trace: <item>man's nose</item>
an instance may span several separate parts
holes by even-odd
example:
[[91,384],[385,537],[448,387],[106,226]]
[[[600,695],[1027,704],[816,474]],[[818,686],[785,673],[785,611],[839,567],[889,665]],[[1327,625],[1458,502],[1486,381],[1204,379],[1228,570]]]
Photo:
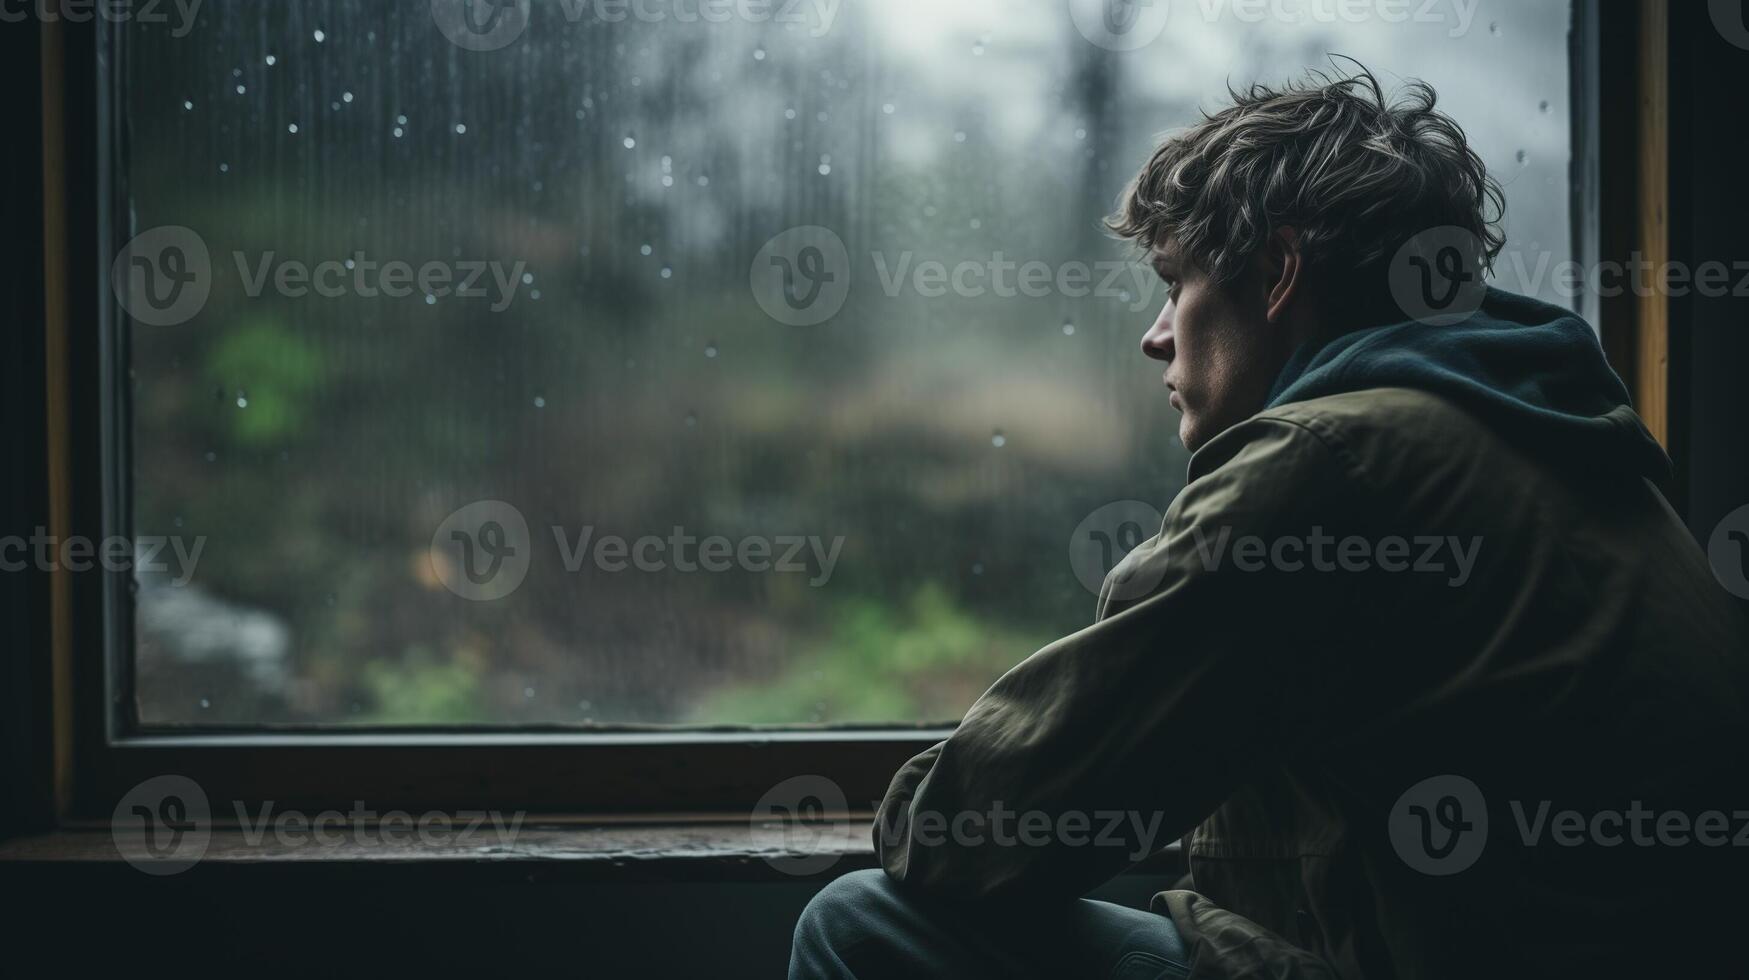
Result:
[[1142,338],[1141,347],[1145,356],[1160,361],[1171,361],[1174,356],[1174,341],[1173,326],[1174,312],[1172,303],[1168,302],[1152,325]]

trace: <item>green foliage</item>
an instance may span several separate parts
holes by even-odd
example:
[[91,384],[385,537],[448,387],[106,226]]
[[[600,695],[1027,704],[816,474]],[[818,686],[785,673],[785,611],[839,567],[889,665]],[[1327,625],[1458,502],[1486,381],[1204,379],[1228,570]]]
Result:
[[229,415],[229,435],[237,445],[253,448],[277,444],[304,434],[310,419],[307,401],[320,384],[325,364],[318,347],[281,325],[272,315],[254,315],[221,335],[207,354],[206,375],[214,385],[240,401],[239,410]]
[[896,721],[956,721],[993,677],[1051,639],[1050,634],[1016,629],[1001,622],[981,619],[956,605],[947,589],[934,582],[919,586],[901,606],[862,597],[841,601],[824,617],[833,624],[826,635],[776,677],[715,691],[693,710],[697,722],[767,724],[826,718],[836,723],[889,723]]
[[369,661],[364,666],[363,677],[366,687],[373,693],[376,709],[368,722],[380,724],[416,724],[420,725],[477,722],[484,714],[478,701],[479,677],[463,664],[438,662],[424,648],[416,648],[399,662]]

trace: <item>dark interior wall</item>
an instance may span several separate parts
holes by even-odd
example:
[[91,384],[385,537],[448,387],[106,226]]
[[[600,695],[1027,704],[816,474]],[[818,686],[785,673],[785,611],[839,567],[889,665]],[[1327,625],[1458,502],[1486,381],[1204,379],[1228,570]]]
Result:
[[[36,21],[0,22],[0,90],[9,93],[7,139],[0,147],[0,291],[0,441],[0,536],[29,535],[35,527],[48,524],[46,441],[44,434],[45,381],[43,259],[41,241],[43,222],[40,77],[41,65]],[[48,577],[33,569],[0,572],[0,713],[0,833],[46,826],[52,817],[50,802],[51,759],[47,721],[47,656]]]
[[[1731,268],[1729,295],[1672,297],[1672,389],[1687,385],[1687,397],[1676,407],[1678,425],[1686,421],[1687,521],[1703,546],[1722,517],[1749,502],[1749,294],[1749,128],[1744,125],[1742,92],[1749,75],[1749,37],[1742,4],[1675,3],[1671,5],[1670,205],[1671,259],[1694,268],[1705,262],[1722,262]],[[1739,18],[1735,23],[1714,21],[1724,15]]]
[[[70,976],[121,965],[130,974],[148,963],[190,973],[252,967],[276,974],[355,975],[379,968],[396,977],[428,969],[445,976],[476,970],[490,976],[771,979],[785,975],[791,934],[799,913],[825,880],[739,881],[679,880],[591,880],[558,863],[333,864],[223,865],[207,862],[171,877],[153,878],[123,864],[0,866],[0,891],[31,898],[7,916],[8,953],[31,961],[38,950]],[[1098,898],[1140,907],[1153,892],[1172,886],[1166,877],[1124,875],[1095,892]]]

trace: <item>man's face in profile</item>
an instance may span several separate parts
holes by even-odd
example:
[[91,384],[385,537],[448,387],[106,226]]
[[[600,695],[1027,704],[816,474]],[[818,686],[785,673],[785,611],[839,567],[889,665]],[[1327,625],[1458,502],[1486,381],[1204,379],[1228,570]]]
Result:
[[1289,354],[1283,332],[1267,318],[1267,293],[1252,270],[1230,283],[1217,283],[1169,244],[1151,253],[1151,263],[1168,287],[1166,304],[1141,341],[1144,355],[1167,364],[1162,378],[1171,392],[1170,403],[1181,412],[1179,435],[1185,447],[1194,452],[1217,434],[1264,409],[1271,384]]

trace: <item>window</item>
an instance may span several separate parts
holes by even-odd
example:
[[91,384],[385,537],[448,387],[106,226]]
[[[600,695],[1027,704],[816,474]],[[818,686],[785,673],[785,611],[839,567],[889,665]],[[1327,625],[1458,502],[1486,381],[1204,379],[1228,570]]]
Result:
[[1004,668],[1089,619],[1098,581],[1141,524],[1095,517],[1165,506],[1184,478],[1173,417],[1135,343],[1165,297],[1151,273],[1097,225],[1161,131],[1186,123],[1230,83],[1287,81],[1339,51],[1387,80],[1424,77],[1473,137],[1509,198],[1500,284],[1567,303],[1551,270],[1570,256],[1570,107],[1566,4],[1434,5],[1395,23],[1369,9],[1357,20],[1248,4],[1147,6],[989,2],[727,5],[691,3],[206,4],[193,22],[132,20],[102,26],[110,101],[99,174],[115,191],[104,230],[114,297],[113,529],[136,540],[137,573],[112,580],[114,735],[562,727],[587,732],[888,729],[950,724]]

